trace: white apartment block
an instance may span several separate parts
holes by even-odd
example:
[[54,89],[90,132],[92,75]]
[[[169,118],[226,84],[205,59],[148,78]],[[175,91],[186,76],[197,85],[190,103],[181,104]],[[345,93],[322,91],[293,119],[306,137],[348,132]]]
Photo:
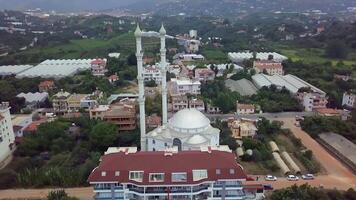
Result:
[[143,73],[144,82],[148,82],[152,80],[154,80],[156,84],[161,84],[162,80],[162,77],[160,69],[158,66],[159,65],[149,65],[145,67],[144,66],[142,74]]
[[187,79],[187,80],[172,79],[173,85],[173,90],[175,94],[182,94],[180,95],[191,94],[197,95],[201,94],[201,85],[200,81],[192,80]]
[[351,92],[345,92],[343,95],[342,105],[350,108],[356,108],[356,94]]
[[4,164],[3,162],[10,156],[15,147],[15,135],[13,131],[13,127],[10,114],[10,109],[9,104],[10,103],[4,102],[0,104],[0,167]]

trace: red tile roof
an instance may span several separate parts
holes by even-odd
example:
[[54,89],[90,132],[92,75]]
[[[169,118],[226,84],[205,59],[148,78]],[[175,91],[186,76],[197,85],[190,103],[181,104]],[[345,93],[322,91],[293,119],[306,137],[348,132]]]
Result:
[[261,70],[266,69],[271,69],[276,68],[281,69],[283,68],[282,63],[268,60],[263,60],[265,61],[255,61],[254,64],[255,67]]
[[24,132],[33,132],[37,130],[37,129],[41,124],[46,122],[46,120],[45,120],[41,119],[43,120],[34,121],[26,128],[25,128]]
[[[211,153],[198,151],[184,151],[176,153],[172,155],[165,155],[165,152],[141,152],[125,154],[124,152],[108,154],[103,156],[101,162],[98,167],[93,170],[88,179],[89,183],[102,182],[134,183],[140,185],[158,185],[167,184],[171,185],[178,184],[194,184],[206,181],[215,181],[221,179],[241,179],[246,180],[247,176],[240,165],[236,161],[233,153],[213,150],[212,149]],[[209,178],[198,181],[193,181],[192,169],[207,169]],[[171,173],[175,172],[187,172],[187,182],[171,182]],[[129,171],[144,171],[143,180],[142,182],[136,182],[129,179]],[[165,173],[164,182],[149,182],[149,173]],[[221,173],[217,176],[216,169],[220,169]],[[120,175],[115,177],[115,171],[119,171]],[[101,176],[101,173],[105,171],[107,176]],[[234,173],[230,175],[230,169],[234,169]]]
[[39,85],[39,87],[53,87],[54,86],[54,82],[50,80],[45,80],[47,81],[42,81]]
[[93,64],[100,65],[105,65],[106,64],[105,60],[101,59],[96,59],[91,62],[92,66]]
[[317,113],[321,114],[332,115],[340,115],[342,111],[340,110],[333,109],[331,108],[319,108],[315,109]]
[[252,104],[239,104],[237,105],[238,109],[255,109],[255,106]]

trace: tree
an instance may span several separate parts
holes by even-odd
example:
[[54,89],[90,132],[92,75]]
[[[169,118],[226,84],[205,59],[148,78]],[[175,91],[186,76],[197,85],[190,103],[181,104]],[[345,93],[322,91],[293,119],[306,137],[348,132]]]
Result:
[[127,61],[128,65],[133,66],[137,65],[137,59],[135,55],[136,54],[130,54],[127,59]]
[[50,191],[47,196],[47,200],[77,200],[77,198],[71,197],[69,197],[67,193],[66,194],[65,190],[61,189],[62,190],[58,190]]
[[116,141],[118,137],[118,128],[113,124],[112,124],[105,122],[99,122],[99,123],[95,125],[90,133],[89,138],[91,143],[96,147],[103,151],[107,149],[109,147],[115,144]]
[[326,56],[331,58],[335,58],[342,59],[347,58],[348,52],[348,50],[346,44],[342,41],[338,40],[334,40],[327,44],[326,51]]

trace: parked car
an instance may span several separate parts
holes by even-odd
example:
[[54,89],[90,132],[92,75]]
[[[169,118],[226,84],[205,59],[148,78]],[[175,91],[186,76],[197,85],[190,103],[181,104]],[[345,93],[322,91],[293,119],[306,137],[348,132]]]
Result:
[[287,180],[292,181],[298,181],[299,179],[299,177],[294,175],[288,175],[287,178]]
[[270,175],[266,175],[265,178],[266,181],[277,181],[277,177],[275,176]]
[[302,175],[302,179],[305,180],[313,180],[314,179],[314,175],[312,174],[304,174],[306,175]]
[[264,184],[266,185],[262,185],[264,186],[264,190],[273,190],[273,186],[269,184]]

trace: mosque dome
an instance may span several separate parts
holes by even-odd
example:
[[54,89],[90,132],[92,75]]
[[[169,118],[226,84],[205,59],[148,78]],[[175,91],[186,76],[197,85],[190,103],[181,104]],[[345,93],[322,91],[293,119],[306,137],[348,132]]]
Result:
[[207,139],[204,137],[198,134],[196,135],[195,135],[188,139],[187,143],[190,144],[195,145],[199,144],[203,144],[203,143],[207,142]]
[[206,116],[196,109],[183,109],[178,112],[169,120],[168,125],[170,128],[178,132],[187,133],[198,133],[203,131],[210,127],[210,121]]

